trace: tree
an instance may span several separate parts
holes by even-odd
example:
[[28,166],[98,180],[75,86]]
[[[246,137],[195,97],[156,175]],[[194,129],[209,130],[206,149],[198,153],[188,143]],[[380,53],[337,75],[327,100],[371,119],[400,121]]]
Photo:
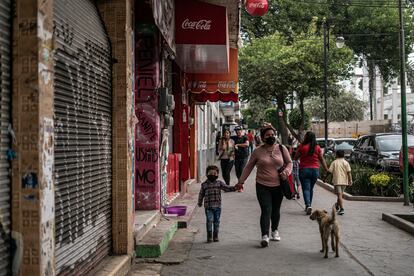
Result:
[[[268,103],[275,102],[278,111],[284,112],[280,118],[278,123],[283,142],[287,142],[287,128],[294,136],[299,137],[296,132],[289,124],[286,117],[287,112],[285,104],[293,95],[296,95],[301,110],[302,118],[304,118],[304,109],[303,102],[305,98],[320,94],[322,90],[323,78],[323,44],[320,40],[310,39],[303,36],[290,42],[281,35],[276,34],[257,39],[253,39],[251,43],[241,49],[239,57],[239,78],[241,89],[240,95],[241,99],[249,101],[261,99],[260,100]],[[348,73],[353,59],[352,52],[346,48],[341,49],[333,49],[329,52],[331,61],[329,66],[328,79],[332,85]],[[300,130],[304,130],[304,120],[301,124]]]
[[[269,11],[266,16],[258,18],[249,16],[244,12],[242,16],[242,36],[248,44],[255,38],[268,36],[277,32],[290,41],[304,34],[320,36],[323,22],[327,23],[330,33],[334,36],[343,36],[348,47],[353,50],[356,55],[365,60],[369,70],[370,82],[370,101],[372,106],[373,84],[377,67],[385,81],[389,80],[399,72],[399,19],[397,2],[393,0],[367,0],[361,1],[345,0],[306,1],[286,0],[270,0],[269,5]],[[413,17],[414,1],[410,0],[405,8],[405,13],[406,50],[407,56],[411,51],[410,47],[414,41],[414,22]],[[309,34],[309,27],[314,24],[313,32]]]
[[[349,121],[363,120],[364,111],[367,104],[358,99],[355,94],[348,92],[340,92],[338,96],[328,98],[328,107],[329,111],[328,116],[328,120],[336,122]],[[306,101],[306,109],[313,118],[318,119],[324,119],[324,105],[323,100],[317,97],[314,97]]]
[[293,129],[299,130],[302,126],[302,121],[303,123],[303,130],[305,130],[309,129],[310,125],[311,125],[310,118],[311,117],[309,112],[305,110],[304,117],[303,119],[302,116],[301,112],[299,108],[294,108],[289,114],[289,122]]
[[273,127],[280,131],[280,129],[278,123],[278,113],[276,108],[269,108],[265,110],[265,121],[271,123]]

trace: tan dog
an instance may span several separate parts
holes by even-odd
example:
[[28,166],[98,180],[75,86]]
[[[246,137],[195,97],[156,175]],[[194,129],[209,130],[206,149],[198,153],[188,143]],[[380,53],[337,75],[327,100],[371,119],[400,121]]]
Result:
[[331,237],[331,246],[333,251],[335,251],[335,257],[339,257],[338,248],[339,250],[339,226],[336,220],[336,215],[335,204],[332,208],[332,213],[331,217],[329,217],[326,210],[317,210],[313,211],[310,217],[311,220],[316,220],[318,221],[322,244],[322,250],[319,252],[324,252],[324,258],[328,258],[328,243],[330,235]]

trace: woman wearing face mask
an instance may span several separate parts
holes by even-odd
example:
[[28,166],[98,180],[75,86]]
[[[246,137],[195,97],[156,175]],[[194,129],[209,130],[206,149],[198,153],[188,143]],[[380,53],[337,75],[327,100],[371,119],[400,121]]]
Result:
[[223,134],[223,137],[220,139],[218,153],[219,151],[219,156],[223,179],[227,185],[230,185],[230,174],[234,164],[235,150],[235,144],[234,140],[230,138],[230,131],[226,129]]
[[[236,189],[242,188],[246,180],[255,166],[257,167],[256,180],[256,194],[261,210],[260,222],[262,239],[261,242],[262,247],[267,247],[269,243],[269,230],[271,221],[271,239],[275,241],[280,241],[280,236],[278,230],[280,215],[280,209],[283,198],[283,195],[280,186],[280,179],[287,179],[292,170],[292,162],[288,150],[283,146],[283,152],[280,151],[279,144],[276,143],[276,134],[273,126],[265,126],[260,133],[263,144],[254,150],[243,172],[238,184],[236,185]],[[278,169],[284,166],[285,161],[287,166],[279,175]]]

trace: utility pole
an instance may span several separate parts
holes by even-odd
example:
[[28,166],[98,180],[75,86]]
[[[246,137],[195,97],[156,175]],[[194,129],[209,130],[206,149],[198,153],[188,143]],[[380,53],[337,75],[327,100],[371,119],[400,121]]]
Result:
[[404,24],[403,11],[402,0],[399,0],[399,7],[400,39],[399,43],[400,49],[400,72],[401,94],[401,114],[402,134],[402,138],[403,168],[403,179],[404,201],[404,205],[409,205],[409,192],[408,190],[409,186],[408,180],[409,176],[408,171],[408,156],[407,133],[407,124],[406,101],[406,89],[405,66],[405,43]]
[[325,18],[323,26],[324,42],[324,116],[325,122],[324,126],[325,128],[325,148],[324,152],[326,152],[328,148],[328,108],[327,99],[328,95],[327,80],[327,74],[328,58],[327,54],[328,48],[328,35],[326,19]]

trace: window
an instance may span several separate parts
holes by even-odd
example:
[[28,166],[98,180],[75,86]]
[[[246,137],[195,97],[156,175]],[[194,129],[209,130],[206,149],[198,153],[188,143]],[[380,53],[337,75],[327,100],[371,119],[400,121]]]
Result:
[[384,120],[388,120],[388,114],[384,114]]

